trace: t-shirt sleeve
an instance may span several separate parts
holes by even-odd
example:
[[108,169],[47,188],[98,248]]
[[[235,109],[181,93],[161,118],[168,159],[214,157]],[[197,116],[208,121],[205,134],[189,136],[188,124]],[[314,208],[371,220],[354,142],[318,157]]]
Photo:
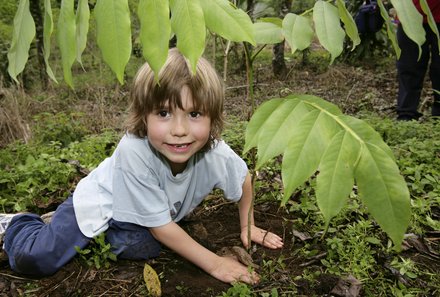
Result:
[[232,201],[237,201],[241,199],[242,194],[242,190],[243,184],[248,173],[248,168],[246,164],[243,159],[239,156],[224,142],[220,142],[217,147],[220,158],[220,164],[215,165],[217,170],[221,171],[219,174],[220,179],[216,186],[216,188],[223,190],[225,198]]

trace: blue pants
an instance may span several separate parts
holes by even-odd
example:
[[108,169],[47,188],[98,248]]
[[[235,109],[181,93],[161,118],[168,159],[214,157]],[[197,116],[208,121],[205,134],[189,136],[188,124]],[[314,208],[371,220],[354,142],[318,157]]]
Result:
[[[11,268],[18,273],[39,277],[54,274],[77,254],[75,245],[82,249],[88,245],[91,239],[83,235],[79,228],[75,217],[72,196],[57,208],[49,224],[45,224],[37,214],[23,214],[15,216],[12,220],[6,231],[4,239],[4,249],[8,256]],[[138,260],[143,260],[158,256],[161,248],[159,242],[155,240],[147,228],[135,224],[110,220],[108,229],[106,233],[106,239],[112,246],[111,251],[116,254],[118,258]]]
[[[398,42],[401,49],[401,55],[396,65],[398,73],[399,89],[397,101],[397,111],[398,119],[408,120],[417,119],[422,115],[418,111],[419,102],[425,76],[428,69],[428,65],[430,60],[429,73],[430,79],[434,90],[440,91],[440,61],[439,50],[436,36],[430,28],[428,24],[424,24],[426,35],[426,41],[422,46],[422,51],[420,59],[418,61],[419,53],[419,49],[415,42],[408,38],[404,32],[400,24],[398,28],[397,35]],[[432,116],[440,116],[440,95],[434,92],[434,102],[432,108]],[[436,25],[440,30],[440,23]]]

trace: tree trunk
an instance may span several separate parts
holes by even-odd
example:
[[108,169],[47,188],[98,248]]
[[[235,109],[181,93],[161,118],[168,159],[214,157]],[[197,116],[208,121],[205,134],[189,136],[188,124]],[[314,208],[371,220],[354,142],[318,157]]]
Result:
[[38,68],[41,83],[44,89],[47,89],[48,84],[49,80],[49,77],[46,72],[46,65],[44,59],[44,55],[43,32],[43,18],[40,4],[40,0],[30,0],[30,11],[35,23],[36,31],[35,48],[36,46],[36,56],[38,63]]
[[[287,73],[287,67],[285,63],[284,56],[284,47],[285,43],[283,40],[282,42],[275,45],[274,44],[273,51],[273,56],[272,63],[273,73],[276,78],[281,79],[285,79],[285,77]],[[290,10],[291,4],[291,0],[283,0],[280,5],[278,11],[278,15],[280,18],[284,18],[284,17]]]

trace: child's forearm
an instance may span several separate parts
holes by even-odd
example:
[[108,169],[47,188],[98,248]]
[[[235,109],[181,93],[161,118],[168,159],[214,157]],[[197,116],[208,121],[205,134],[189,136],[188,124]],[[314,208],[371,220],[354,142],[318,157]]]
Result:
[[150,231],[155,238],[163,244],[207,272],[211,274],[212,270],[216,267],[218,261],[220,261],[220,257],[207,249],[198,243],[187,234],[180,226],[173,222],[171,222],[163,226],[151,228]]

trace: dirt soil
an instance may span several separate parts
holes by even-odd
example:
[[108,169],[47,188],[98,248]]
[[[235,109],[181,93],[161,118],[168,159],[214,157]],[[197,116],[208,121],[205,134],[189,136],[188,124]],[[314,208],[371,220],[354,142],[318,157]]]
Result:
[[[394,65],[378,67],[336,65],[328,69],[304,66],[299,64],[288,64],[289,72],[285,80],[274,79],[270,68],[257,64],[255,93],[258,103],[270,98],[281,97],[291,93],[304,93],[316,95],[338,104],[345,113],[356,114],[363,110],[373,111],[385,116],[394,117],[394,107],[397,89]],[[0,296],[146,296],[147,292],[143,278],[143,269],[146,262],[141,261],[118,261],[105,268],[98,269],[86,266],[78,256],[53,276],[40,279],[31,279],[13,272],[4,260],[0,265]],[[275,288],[289,296],[293,287],[299,293],[291,296],[336,296],[330,293],[341,280],[337,277],[322,273],[315,282],[299,278],[305,268],[325,272],[319,258],[325,253],[324,247],[317,246],[318,255],[311,258],[303,258],[294,252],[304,245],[304,241],[296,236],[292,227],[293,215],[280,208],[277,202],[265,202],[255,205],[256,221],[259,226],[276,233],[284,238],[285,245],[283,249],[274,251],[256,245],[252,251],[252,258],[261,268],[265,276],[259,284],[252,289],[256,292],[270,292],[270,288]],[[218,197],[213,196],[181,224],[195,239],[212,251],[216,251],[225,246],[241,246],[239,228],[237,206]],[[159,273],[163,296],[219,296],[231,286],[215,279],[165,247],[157,259],[147,261]],[[242,119],[247,117],[250,105],[246,101],[246,86],[245,75],[237,73],[229,75],[226,83],[227,101],[225,107],[229,118],[233,115]],[[276,262],[281,258],[286,265],[280,266],[272,265],[277,268],[267,272],[264,263],[271,261]],[[424,94],[422,100],[426,103],[424,108],[429,109],[429,95]],[[257,189],[257,191],[269,191],[272,189]],[[420,254],[416,251],[412,251],[414,257]],[[440,271],[437,261],[436,272]],[[389,276],[393,280],[391,272]]]

